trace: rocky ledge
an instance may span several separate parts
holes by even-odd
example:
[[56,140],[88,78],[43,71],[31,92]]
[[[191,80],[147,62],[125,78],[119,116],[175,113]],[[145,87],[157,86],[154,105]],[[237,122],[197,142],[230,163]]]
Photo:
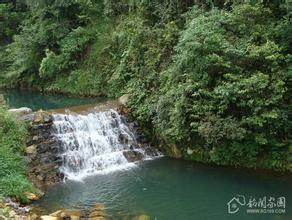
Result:
[[78,220],[82,219],[95,220],[105,220],[109,216],[106,212],[103,204],[97,204],[93,207],[88,209],[83,209],[79,210],[75,209],[64,209],[58,210],[50,214],[48,214],[46,210],[39,207],[29,206],[23,206],[10,200],[2,201],[0,199],[0,219],[3,220]]
[[53,121],[52,115],[50,113],[42,111],[37,111],[33,116],[31,121],[31,125],[29,129],[29,133],[27,142],[26,155],[26,159],[28,163],[29,173],[29,177],[37,187],[41,187],[45,185],[51,185],[58,182],[62,181],[63,175],[59,171],[59,166],[61,165],[62,161],[59,155],[60,155],[58,142],[54,136],[52,136],[51,132]]
[[[160,155],[162,155],[163,149],[164,148],[158,148],[153,145],[149,139],[145,136],[142,128],[137,121],[131,117],[130,112],[131,111],[125,104],[121,104],[117,109],[117,112],[122,115],[123,115],[129,126],[131,130],[135,132],[139,149],[140,148],[144,150],[145,154],[151,157],[156,157]],[[126,157],[128,161],[133,162],[141,160],[143,156],[140,151],[137,151],[137,149],[131,149],[130,151],[126,151],[122,154]],[[123,102],[125,103],[124,96],[123,96],[119,99],[123,98]],[[156,145],[155,146],[159,146],[160,145],[153,143]]]
[[[30,122],[30,127],[28,131],[28,137],[26,151],[26,159],[28,163],[29,173],[29,177],[37,187],[41,188],[46,185],[51,185],[63,181],[64,175],[60,172],[59,168],[62,164],[61,151],[62,149],[61,144],[52,133],[53,125],[53,118],[52,113],[44,111],[39,111],[34,113],[30,113],[27,115],[21,115],[21,119]],[[129,150],[124,152],[124,155],[129,162],[136,162],[144,159],[143,153],[139,149],[140,148],[147,155],[151,157],[159,156],[159,152],[155,148],[150,146],[149,142],[143,133],[140,127],[136,121],[130,120],[127,114],[127,109],[121,105],[118,110],[119,113],[124,115],[124,118],[127,122],[131,130],[137,134],[138,149],[134,147]]]
[[149,216],[145,214],[140,214],[136,215],[130,214],[122,214],[119,216],[114,216],[109,212],[108,212],[106,208],[103,204],[99,203],[96,204],[92,207],[84,209],[61,209],[49,214],[46,210],[39,207],[35,207],[31,206],[22,207],[18,204],[10,201],[0,201],[0,220],[96,220],[119,219],[144,220],[150,220]]

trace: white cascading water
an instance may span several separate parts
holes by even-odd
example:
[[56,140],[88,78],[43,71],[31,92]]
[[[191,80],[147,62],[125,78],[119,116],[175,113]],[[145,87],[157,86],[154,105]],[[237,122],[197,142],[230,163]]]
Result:
[[63,163],[60,169],[67,179],[80,180],[87,176],[99,173],[105,173],[119,169],[129,168],[130,167],[135,166],[135,164],[128,161],[123,152],[134,149],[140,152],[147,160],[147,156],[144,151],[144,150],[137,147],[137,143],[135,135],[129,128],[123,117],[113,110],[109,110],[107,111],[92,113],[85,115],[71,113],[65,114],[53,114],[54,122],[54,134],[60,142],[62,149],[62,156]]

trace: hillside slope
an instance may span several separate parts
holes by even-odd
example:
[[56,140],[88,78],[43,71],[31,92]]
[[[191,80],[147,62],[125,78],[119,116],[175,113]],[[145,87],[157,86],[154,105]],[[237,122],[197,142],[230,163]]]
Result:
[[132,1],[95,0],[87,1],[57,1],[27,1],[23,3],[16,1],[16,5],[5,3],[0,4],[2,18],[0,64],[0,83],[1,87],[22,88],[30,88],[48,92],[64,93],[83,96],[104,96],[117,97],[126,93],[130,94],[129,106],[133,115],[144,127],[147,134],[156,142],[160,142],[170,154],[198,161],[211,162],[222,165],[257,167],[286,170],[291,168],[291,147],[289,110],[291,97],[290,86],[292,45],[291,4],[288,0],[278,1],[255,1],[251,3],[242,3],[247,1],[218,0],[212,1],[194,0],[180,1],[144,1],[140,0]]

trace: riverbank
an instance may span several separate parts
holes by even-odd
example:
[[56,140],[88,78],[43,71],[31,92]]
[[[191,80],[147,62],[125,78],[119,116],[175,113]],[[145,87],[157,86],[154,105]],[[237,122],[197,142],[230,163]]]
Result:
[[[86,209],[60,209],[53,212],[49,212],[49,211],[41,207],[33,205],[27,205],[25,206],[19,203],[13,201],[9,199],[0,199],[0,219],[3,220],[66,220],[78,220],[82,219],[93,220],[106,220],[109,215],[105,210],[105,206],[99,203],[90,208]],[[137,220],[140,220],[138,217]],[[146,219],[141,219],[142,220]]]
[[6,108],[1,106],[0,109],[0,161],[0,197],[11,197],[16,199],[22,202],[28,202],[29,200],[26,195],[28,193],[38,193],[38,191],[33,185],[27,177],[27,172],[26,163],[24,158],[25,148],[25,144],[27,132],[27,126],[22,122],[16,119],[15,115],[11,113],[7,112]]

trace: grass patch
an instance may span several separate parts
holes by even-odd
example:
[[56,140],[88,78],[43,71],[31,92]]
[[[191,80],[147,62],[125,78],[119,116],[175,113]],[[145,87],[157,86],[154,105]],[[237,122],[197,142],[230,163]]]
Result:
[[16,120],[14,116],[7,112],[4,107],[0,107],[0,197],[12,197],[17,199],[22,202],[28,202],[23,192],[37,192],[37,190],[28,179],[26,176],[26,168],[25,163],[21,154],[23,153],[26,134],[26,128],[25,124],[21,122]]

